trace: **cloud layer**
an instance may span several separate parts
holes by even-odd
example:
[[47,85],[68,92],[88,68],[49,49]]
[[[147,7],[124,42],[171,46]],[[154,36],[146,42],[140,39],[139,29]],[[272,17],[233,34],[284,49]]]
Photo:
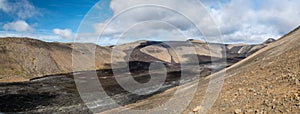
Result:
[[[135,25],[144,26],[143,29],[132,31],[133,36],[145,36],[152,37],[148,33],[162,33],[159,31],[165,31],[172,32],[175,30],[167,30],[171,27],[168,24],[155,26],[150,24],[141,25],[142,21],[159,20],[168,23],[174,26],[182,33],[189,38],[204,39],[211,42],[220,42],[220,40],[213,40],[220,34],[215,28],[216,24],[219,29],[225,43],[260,43],[269,38],[277,38],[290,31],[294,28],[300,25],[300,12],[300,5],[298,0],[290,0],[286,1],[280,0],[266,0],[262,1],[256,0],[240,0],[216,1],[202,0],[206,9],[202,8],[198,1],[192,0],[163,0],[165,1],[157,0],[131,0],[130,2],[121,0],[112,0],[110,6],[110,7],[114,14],[115,20],[96,23],[94,25],[95,33],[100,34],[103,30],[103,35],[113,38],[117,38],[124,32],[138,26]],[[153,8],[146,8],[149,4],[166,7],[171,9],[165,10],[159,7]],[[200,33],[195,27],[195,25],[199,27],[202,33]],[[194,21],[190,24],[189,20]],[[136,39],[132,37],[132,41]],[[176,11],[172,11],[173,8]],[[177,15],[181,13],[182,15]],[[211,15],[206,15],[208,13]]]
[[[141,40],[140,38],[159,40],[185,40],[191,38],[204,38],[200,35],[205,35],[208,40],[214,42],[221,42],[220,39],[216,38],[219,34],[217,27],[210,16],[208,11],[201,5],[199,1],[191,0],[163,0],[165,1],[157,0],[131,0],[130,2],[121,0],[114,0],[110,2],[110,7],[114,14],[112,20],[108,20],[104,22],[95,23],[93,26],[97,34],[101,34],[112,39],[120,38],[120,36],[124,36],[123,33],[129,33],[132,39],[127,41]],[[167,33],[175,36],[179,36],[182,38],[176,37],[164,37]]]
[[226,42],[234,43],[238,42],[249,43],[259,43],[270,37],[277,38],[290,31],[296,27],[300,25],[300,20],[299,22],[300,15],[299,13],[300,9],[300,5],[298,0],[264,0],[260,1],[254,0],[232,0],[225,3],[207,3],[205,4],[212,8],[209,10],[219,26]]
[[[94,13],[99,15],[89,15],[96,17],[108,17],[113,16],[112,20],[97,20],[91,16],[91,21],[83,24],[82,31],[76,34],[83,38],[83,41],[94,41],[92,39],[97,39],[100,34],[104,35],[102,44],[109,45],[118,41],[118,38],[126,37],[126,41],[130,42],[143,39],[160,40],[184,40],[190,38],[205,40],[210,42],[241,43],[260,43],[271,37],[276,39],[290,31],[294,28],[300,25],[300,4],[299,0],[214,0],[153,0],[131,0],[129,1],[119,0],[110,1],[109,9],[99,4],[95,9]],[[27,0],[0,0],[0,12],[6,16],[13,17],[0,23],[3,30],[2,34],[8,32],[18,34],[22,34],[34,32],[38,34],[47,27],[37,27],[41,22],[35,23],[33,18],[42,15],[38,7]],[[59,25],[47,29],[45,33],[51,33],[51,35],[55,35],[62,40],[70,40],[75,36],[71,29]],[[220,32],[223,39],[218,39]]]
[[[29,1],[25,0],[0,0],[0,11],[4,13],[5,15],[3,16],[11,16],[15,21],[3,23],[2,29],[6,31],[7,34],[10,30],[10,34],[13,31],[15,31],[14,35],[15,34],[23,34],[27,32],[30,33],[34,32],[34,30],[33,26],[29,24],[26,20],[35,16],[40,15],[40,13],[38,9],[32,4]],[[17,32],[22,32],[20,33],[15,33]],[[6,34],[5,36],[7,36]]]

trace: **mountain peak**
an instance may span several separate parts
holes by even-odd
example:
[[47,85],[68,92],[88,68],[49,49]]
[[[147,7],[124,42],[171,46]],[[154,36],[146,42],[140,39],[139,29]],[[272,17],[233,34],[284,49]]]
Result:
[[262,43],[264,44],[268,44],[273,42],[276,41],[274,38],[268,38],[267,40]]
[[186,41],[194,43],[202,43],[200,44],[206,43],[204,41],[196,39],[189,39]]

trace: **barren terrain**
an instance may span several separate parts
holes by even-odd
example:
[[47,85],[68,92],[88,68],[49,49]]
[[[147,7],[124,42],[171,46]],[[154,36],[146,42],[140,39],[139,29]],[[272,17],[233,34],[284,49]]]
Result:
[[[226,69],[225,81],[221,91],[216,101],[208,113],[235,113],[237,114],[248,113],[299,113],[300,111],[300,68],[300,28],[298,28],[281,38],[277,41],[260,50],[247,58],[237,63]],[[187,89],[188,84],[174,88],[162,93],[155,95],[151,97],[126,106],[127,108],[140,110],[151,109],[154,107],[158,107],[171,97],[174,91],[179,91],[182,89]],[[198,86],[198,89],[192,101],[183,113],[186,114],[204,112],[208,111],[201,106],[206,90],[209,81],[211,77],[223,76],[221,73],[216,73],[200,81],[200,85],[195,85],[192,81],[189,85]],[[120,108],[104,112],[105,113],[124,113],[128,109]],[[169,113],[172,113],[172,109],[170,109]],[[183,98],[185,95],[183,92],[182,94]]]

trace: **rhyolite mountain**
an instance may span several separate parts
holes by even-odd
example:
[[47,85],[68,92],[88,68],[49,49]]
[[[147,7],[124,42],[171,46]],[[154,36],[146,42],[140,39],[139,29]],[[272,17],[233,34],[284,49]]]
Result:
[[[197,90],[187,108],[181,113],[184,114],[200,114],[205,112],[209,114],[219,113],[230,114],[263,114],[267,113],[276,114],[278,113],[295,114],[300,112],[300,44],[300,26],[295,29],[277,40],[277,41],[270,43],[263,48],[244,59],[236,63],[225,69],[226,73],[222,72],[218,72],[199,80],[199,83],[193,82],[176,87],[137,102],[127,105],[123,107],[103,112],[103,114],[120,113],[127,113],[128,109],[143,110],[153,109],[153,107],[158,107],[170,100],[170,98],[174,96],[174,91],[179,92],[191,88],[191,86],[198,86]],[[208,104],[202,103],[206,100],[210,100],[214,97],[209,96],[205,99],[208,92],[207,86],[208,84],[215,85],[221,82],[219,81],[210,81],[223,76],[225,79],[220,92],[213,93],[218,95],[211,108],[207,109],[203,108]],[[184,98],[191,93],[187,93],[181,92],[179,97]],[[185,101],[182,99],[176,99],[176,102]],[[172,109],[166,109],[171,113]]]
[[[0,69],[0,81],[21,81],[26,80],[37,77],[54,74],[58,74],[70,72],[72,71],[72,44],[66,43],[53,43],[45,42],[38,40],[26,38],[0,38],[0,64],[1,62]],[[96,51],[96,65],[98,69],[104,68],[105,61],[109,61],[107,57],[102,57],[110,54],[110,49],[103,47],[97,46]],[[89,56],[91,52],[87,52],[84,50],[76,50],[79,54],[77,54],[83,56],[86,58],[93,59]],[[79,44],[83,47],[89,45],[96,45],[94,44]],[[84,70],[90,70],[88,69],[81,69]],[[80,62],[85,62],[83,61],[77,61]]]
[[[73,62],[76,62],[80,64],[87,64],[84,60],[95,59],[95,67],[83,68],[77,68],[77,71],[107,69],[111,69],[111,65],[120,62],[133,61],[149,63],[159,61],[165,63],[175,64],[182,63],[192,63],[199,60],[200,64],[227,58],[229,65],[238,61],[248,56],[267,45],[265,43],[256,45],[236,44],[225,44],[206,43],[202,41],[192,39],[185,41],[139,41],[113,46],[108,46],[104,47],[90,43],[75,43],[44,42],[39,40],[27,38],[17,38],[10,37],[6,38],[0,38],[0,82],[8,82],[25,81],[34,78],[49,75],[68,73],[73,72],[72,61],[72,55],[80,59],[74,59]],[[178,53],[184,53],[189,52],[191,48],[195,50],[193,54],[198,55],[193,58],[187,54],[178,55]],[[90,47],[95,47],[94,51],[89,50]],[[274,40],[267,40],[268,44]],[[112,62],[112,51],[114,57]],[[74,48],[74,45],[81,48]],[[95,54],[95,58],[93,58],[93,54]]]

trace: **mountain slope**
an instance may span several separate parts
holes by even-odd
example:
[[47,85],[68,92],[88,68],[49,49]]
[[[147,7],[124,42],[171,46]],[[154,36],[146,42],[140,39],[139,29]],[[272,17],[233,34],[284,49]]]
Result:
[[[211,114],[218,113],[234,113],[238,114],[247,113],[251,114],[254,113],[300,113],[300,42],[300,26],[277,41],[272,43],[246,58],[226,69],[225,80],[221,91],[216,101],[207,113]],[[160,106],[166,102],[175,92],[188,89],[191,86],[198,86],[197,92],[189,105],[182,114],[191,114],[201,112],[206,110],[202,108],[201,104],[206,93],[207,86],[211,77],[215,77],[222,76],[222,73],[216,73],[212,75],[200,80],[199,84],[192,83],[183,85],[169,90],[151,97],[126,106],[126,108],[141,110],[150,109],[154,107]],[[112,110],[104,112],[102,113],[120,113],[128,111],[124,108],[117,108]],[[190,93],[181,93],[182,99]],[[181,99],[176,99],[176,102],[181,102]]]
[[267,47],[262,49],[245,59],[230,67],[226,72],[228,77],[225,81],[223,88],[218,99],[209,113],[219,112],[230,113],[252,113],[256,112],[267,113],[293,113],[300,112],[300,81],[300,26],[288,34],[284,36],[277,41],[268,45]]
[[[140,41],[114,46],[106,47],[102,47],[95,44],[81,43],[77,43],[75,44],[71,43],[45,42],[38,40],[27,38],[0,38],[0,69],[0,82],[21,81],[27,80],[38,77],[49,75],[67,73],[72,72],[72,55],[76,57],[73,61],[81,65],[87,64],[93,67],[92,63],[89,64],[85,61],[93,59],[93,54],[95,53],[95,68],[87,67],[89,68],[78,68],[77,70],[111,69],[111,65],[120,62],[134,61],[147,62],[152,63],[150,62],[160,61],[164,63],[174,63],[178,64],[180,59],[181,60],[186,63],[193,63],[199,60],[200,64],[204,63],[211,62],[213,58],[217,60],[225,57],[221,54],[225,51],[227,55],[226,57],[229,61],[229,65],[238,61],[250,55],[265,46],[265,44],[257,45],[237,45],[229,44],[231,45],[215,44],[205,43],[199,40],[177,41],[167,41],[163,42],[153,41]],[[189,53],[192,47],[197,52],[193,53],[199,58],[190,57]],[[114,63],[111,62],[111,52],[114,52]],[[89,49],[91,47],[96,47],[95,52]],[[178,52],[182,55],[177,55],[176,52]],[[74,45],[79,48],[74,49]]]
[[[300,113],[300,107],[299,103],[300,99],[300,57],[300,26],[294,30],[281,38],[277,41],[269,44],[269,45],[237,63],[231,66],[226,70],[225,81],[218,98],[213,106],[208,113],[282,113]],[[189,113],[195,111],[196,107],[199,107],[205,93],[205,88],[198,88],[198,92],[187,109],[182,113]],[[217,76],[222,74],[217,73],[212,75]],[[208,81],[212,76],[207,77]]]
[[[175,63],[180,63],[180,61],[186,63],[191,62],[195,62],[194,58],[189,58],[189,54],[193,54],[198,55],[199,62],[209,62],[212,58],[216,58],[221,59],[221,58],[236,59],[240,60],[248,56],[262,48],[267,44],[250,45],[242,44],[222,44],[204,43],[198,40],[193,40],[191,39],[186,41],[139,41],[131,43],[115,46],[111,49],[122,51],[127,54],[125,58],[130,58],[131,61],[142,61],[149,62],[160,61],[170,63],[174,62]],[[226,53],[226,57],[222,54]],[[195,52],[192,51],[195,50]]]
[[[37,77],[56,74],[67,73],[72,72],[72,58],[73,44],[65,43],[49,43],[33,39],[25,38],[0,38],[0,64],[1,62],[0,69],[0,81],[21,81],[26,80]],[[111,49],[107,48],[96,46],[96,68],[99,69],[108,68],[104,65],[109,63]],[[80,56],[87,59],[92,59],[91,54],[93,52],[86,52],[83,50],[73,50],[81,54],[76,54],[73,56]],[[77,44],[83,46],[81,47],[87,46],[96,45],[94,44]],[[83,70],[90,70],[88,69],[80,69]],[[89,69],[95,69],[94,67]]]

